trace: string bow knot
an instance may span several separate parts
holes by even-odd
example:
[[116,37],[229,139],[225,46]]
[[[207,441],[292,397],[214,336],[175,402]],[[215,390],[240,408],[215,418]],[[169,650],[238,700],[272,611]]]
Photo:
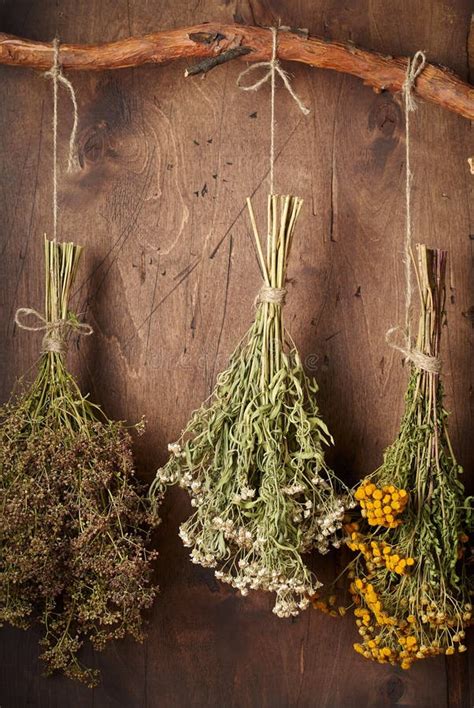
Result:
[[408,60],[407,70],[405,80],[402,89],[405,99],[405,107],[407,112],[412,112],[417,109],[417,105],[413,95],[413,90],[417,78],[424,70],[426,63],[426,57],[423,51],[417,51],[413,58]]
[[[300,110],[306,115],[310,113],[310,109],[306,107],[291,85],[290,76],[282,67],[277,56],[277,33],[278,31],[276,27],[271,27],[272,37],[272,56],[270,61],[258,62],[251,65],[239,74],[237,81],[237,85],[244,91],[256,91],[269,80],[274,80],[275,73],[279,75],[283,82],[285,87],[297,104]],[[248,85],[242,85],[241,81],[243,77],[261,68],[267,68],[268,70],[263,76],[252,84]]]
[[[281,66],[277,56],[277,45],[278,31],[277,27],[271,27],[272,37],[272,56],[270,61],[258,62],[251,65],[240,73],[237,79],[237,86],[244,91],[256,91],[270,79],[271,85],[271,107],[270,130],[270,193],[274,194],[274,174],[275,152],[275,99],[276,73],[280,76],[286,89],[294,100],[303,114],[307,115],[311,111],[305,105],[294,90],[291,84],[289,75]],[[260,68],[267,68],[268,70],[263,76],[252,84],[248,85],[242,85],[242,78]]]
[[[79,335],[88,336],[93,333],[93,329],[89,324],[81,322],[72,314],[65,318],[49,321],[39,312],[32,308],[19,308],[15,315],[15,322],[19,328],[28,331],[44,331],[41,353],[51,352],[64,353],[67,351],[67,340],[69,332],[72,331]],[[33,325],[26,322],[27,317],[33,317],[37,323]]]

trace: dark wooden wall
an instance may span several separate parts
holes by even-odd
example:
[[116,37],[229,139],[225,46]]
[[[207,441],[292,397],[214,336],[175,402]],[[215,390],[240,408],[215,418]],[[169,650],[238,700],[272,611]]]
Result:
[[[216,375],[250,322],[259,276],[250,241],[244,199],[254,194],[257,211],[264,205],[268,186],[268,88],[249,95],[235,88],[240,63],[227,64],[204,78],[184,79],[182,61],[171,65],[72,77],[80,105],[79,149],[82,167],[76,175],[62,175],[60,187],[60,237],[84,243],[87,249],[79,279],[77,306],[96,331],[71,357],[71,365],[110,415],[134,421],[144,414],[149,426],[136,451],[141,472],[148,480],[194,408],[210,393]],[[398,102],[389,95],[376,95],[353,77],[292,66],[295,88],[313,110],[305,119],[285,92],[278,93],[277,185],[306,198],[291,263],[287,321],[309,369],[320,382],[320,405],[337,443],[329,457],[340,475],[351,481],[374,468],[397,429],[406,379],[399,357],[384,342],[385,331],[402,317],[403,275],[400,260],[404,219],[404,121]],[[0,706],[5,707],[83,708],[292,707],[470,706],[468,656],[424,661],[407,672],[366,662],[351,650],[356,634],[351,617],[337,621],[310,610],[291,623],[271,615],[271,597],[255,594],[243,599],[215,581],[211,573],[191,564],[176,534],[189,509],[178,491],[167,498],[157,539],[160,556],[156,570],[162,592],[150,617],[149,638],[143,645],[117,643],[103,654],[85,657],[103,670],[103,682],[94,692],[61,678],[42,679],[35,633],[3,629],[0,635]],[[56,33],[67,42],[97,42],[214,19],[269,23],[275,18],[329,38],[347,40],[390,54],[413,54],[418,48],[468,79],[471,0],[60,0],[0,0],[0,30],[48,41]],[[29,70],[0,69],[1,228],[0,297],[2,332],[0,341],[2,401],[7,398],[15,378],[35,364],[39,337],[13,328],[13,313],[18,306],[42,307],[42,233],[51,231],[51,85]],[[470,478],[474,461],[471,353],[474,321],[472,251],[474,228],[469,203],[470,178],[467,159],[474,151],[469,122],[432,106],[421,104],[414,120],[414,222],[417,239],[450,249],[448,324],[444,338],[445,381],[455,448]],[[60,148],[63,166],[71,121],[70,104],[61,96]]]

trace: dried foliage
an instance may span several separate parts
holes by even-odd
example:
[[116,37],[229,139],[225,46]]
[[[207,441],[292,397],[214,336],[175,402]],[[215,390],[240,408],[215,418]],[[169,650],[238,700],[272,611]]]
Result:
[[171,458],[158,472],[151,490],[152,497],[158,500],[168,486],[177,483],[188,490],[195,513],[181,526],[180,535],[185,545],[192,548],[191,561],[216,569],[215,576],[247,594],[249,588],[276,592],[275,614],[284,617],[295,615],[309,604],[308,598],[320,584],[304,563],[301,555],[316,547],[321,554],[340,544],[340,531],[348,498],[339,494],[343,487],[325,463],[324,446],[332,440],[320,416],[315,397],[318,385],[306,376],[298,352],[283,325],[282,308],[287,265],[295,224],[302,202],[296,197],[272,195],[268,203],[268,238],[265,256],[251,206],[248,202],[264,284],[257,305],[255,321],[232,357],[228,369],[219,375],[212,399],[194,413],[180,440],[170,446]]
[[122,423],[108,420],[101,410],[82,395],[74,378],[65,367],[65,345],[69,332],[82,326],[68,309],[69,297],[81,252],[73,243],[58,243],[45,240],[46,274],[46,297],[44,350],[35,382],[0,410],[0,620],[23,628],[36,621],[43,627],[42,654],[48,673],[58,670],[94,686],[99,672],[82,666],[77,654],[87,639],[95,649],[102,649],[107,641],[129,635],[138,640],[142,637],[141,611],[151,606],[157,590],[151,582],[151,560],[155,554],[146,549],[150,529],[159,521],[144,500],[140,486],[134,475],[130,434]]
[[[447,413],[443,406],[443,392],[439,373],[412,366],[404,413],[397,440],[386,450],[382,466],[362,482],[355,495],[360,504],[363,519],[349,526],[349,546],[360,553],[353,564],[351,590],[356,607],[355,612],[361,638],[355,649],[365,657],[383,663],[397,663],[408,669],[415,660],[439,654],[452,654],[455,650],[464,651],[465,628],[471,621],[471,609],[463,559],[467,538],[466,531],[470,516],[470,505],[459,477],[462,470],[455,460],[447,429]],[[419,246],[417,273],[421,304],[417,349],[429,357],[438,357],[441,332],[444,314],[446,253]]]

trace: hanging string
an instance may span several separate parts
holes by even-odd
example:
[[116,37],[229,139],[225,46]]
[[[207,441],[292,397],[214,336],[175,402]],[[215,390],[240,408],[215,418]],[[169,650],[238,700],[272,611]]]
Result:
[[[62,73],[60,58],[59,39],[55,38],[53,42],[54,57],[52,68],[43,75],[53,81],[53,116],[52,121],[53,143],[53,240],[57,242],[58,208],[58,94],[59,84],[63,85],[69,92],[73,106],[73,124],[70,136],[68,158],[68,171],[72,171],[77,164],[74,156],[78,122],[78,108],[75,92],[71,83]],[[15,315],[15,323],[20,329],[28,331],[44,331],[41,352],[54,352],[64,354],[67,350],[67,340],[70,332],[74,331],[79,335],[88,336],[92,334],[93,330],[91,326],[78,320],[75,315],[70,314],[67,318],[49,321],[39,312],[32,308],[19,308]],[[26,317],[35,318],[39,324],[33,325],[27,324]]]
[[413,88],[417,78],[423,70],[426,63],[426,58],[423,52],[419,51],[413,56],[413,60],[409,60],[406,77],[403,86],[403,92],[405,103],[405,150],[406,154],[405,191],[406,217],[406,231],[404,245],[404,257],[406,286],[405,321],[405,330],[409,341],[411,341],[411,330],[413,286],[411,255],[412,251],[412,225],[411,202],[411,192],[413,176],[411,169],[410,114],[416,110],[417,105],[413,95]]
[[[291,84],[289,74],[282,68],[277,56],[278,34],[278,27],[271,27],[272,37],[272,56],[270,61],[254,63],[240,73],[237,79],[237,84],[239,88],[245,91],[256,91],[269,80],[271,85],[271,105],[270,128],[270,193],[274,195],[274,176],[275,154],[275,122],[276,84],[276,75],[278,74],[281,78],[285,87],[303,114],[307,115],[311,111],[305,105],[294,90]],[[253,84],[249,85],[242,85],[242,80],[245,76],[263,67],[269,70]]]
[[[405,320],[404,331],[398,326],[390,328],[386,334],[386,339],[390,346],[403,354],[406,360],[410,361],[417,367],[432,373],[439,373],[441,366],[440,358],[428,356],[412,345],[412,334],[411,327],[413,308],[412,240],[412,186],[413,174],[411,168],[411,141],[410,114],[416,110],[417,106],[413,91],[417,79],[424,69],[426,62],[426,56],[422,51],[418,51],[408,63],[406,75],[402,89],[404,100],[405,128],[405,230],[403,257],[405,276]],[[403,334],[403,344],[398,344],[396,340],[401,330]]]
[[[86,323],[79,322],[72,313],[67,319],[60,319],[53,321],[49,321],[40,313],[36,310],[31,308],[19,308],[15,315],[15,323],[20,329],[28,331],[45,331],[42,343],[42,353],[49,352],[65,353],[67,350],[67,336],[70,331],[75,331],[77,335],[90,336],[93,332],[92,327]],[[26,323],[26,317],[32,317],[37,320],[38,324],[34,325],[30,325]]]
[[67,171],[72,171],[76,165],[76,161],[74,156],[78,122],[78,110],[77,101],[74,89],[70,81],[63,75],[60,60],[60,46],[59,39],[55,38],[53,42],[53,47],[54,55],[52,68],[43,74],[47,78],[51,78],[53,83],[53,116],[52,120],[53,138],[53,237],[56,242],[57,236],[58,210],[58,97],[58,90],[60,82],[68,91],[73,105],[73,124],[69,140],[68,163]]

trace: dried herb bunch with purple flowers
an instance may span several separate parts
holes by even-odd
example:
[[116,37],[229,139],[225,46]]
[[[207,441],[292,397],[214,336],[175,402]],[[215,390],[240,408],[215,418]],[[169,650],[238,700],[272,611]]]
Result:
[[67,340],[72,331],[90,333],[69,310],[68,303],[82,249],[73,244],[45,240],[46,292],[44,318],[32,310],[19,310],[23,318],[35,316],[41,324],[26,329],[44,329],[43,350],[35,382],[0,409],[0,621],[23,628],[36,621],[43,627],[42,654],[48,673],[58,670],[91,686],[98,681],[98,672],[83,666],[78,657],[79,650],[88,639],[95,649],[102,649],[107,641],[129,635],[138,640],[142,638],[142,611],[151,606],[157,590],[152,583],[151,561],[155,553],[147,549],[150,531],[159,521],[143,497],[141,487],[134,474],[130,433],[123,423],[109,420],[99,408],[82,395],[74,377],[66,370],[65,359]]

